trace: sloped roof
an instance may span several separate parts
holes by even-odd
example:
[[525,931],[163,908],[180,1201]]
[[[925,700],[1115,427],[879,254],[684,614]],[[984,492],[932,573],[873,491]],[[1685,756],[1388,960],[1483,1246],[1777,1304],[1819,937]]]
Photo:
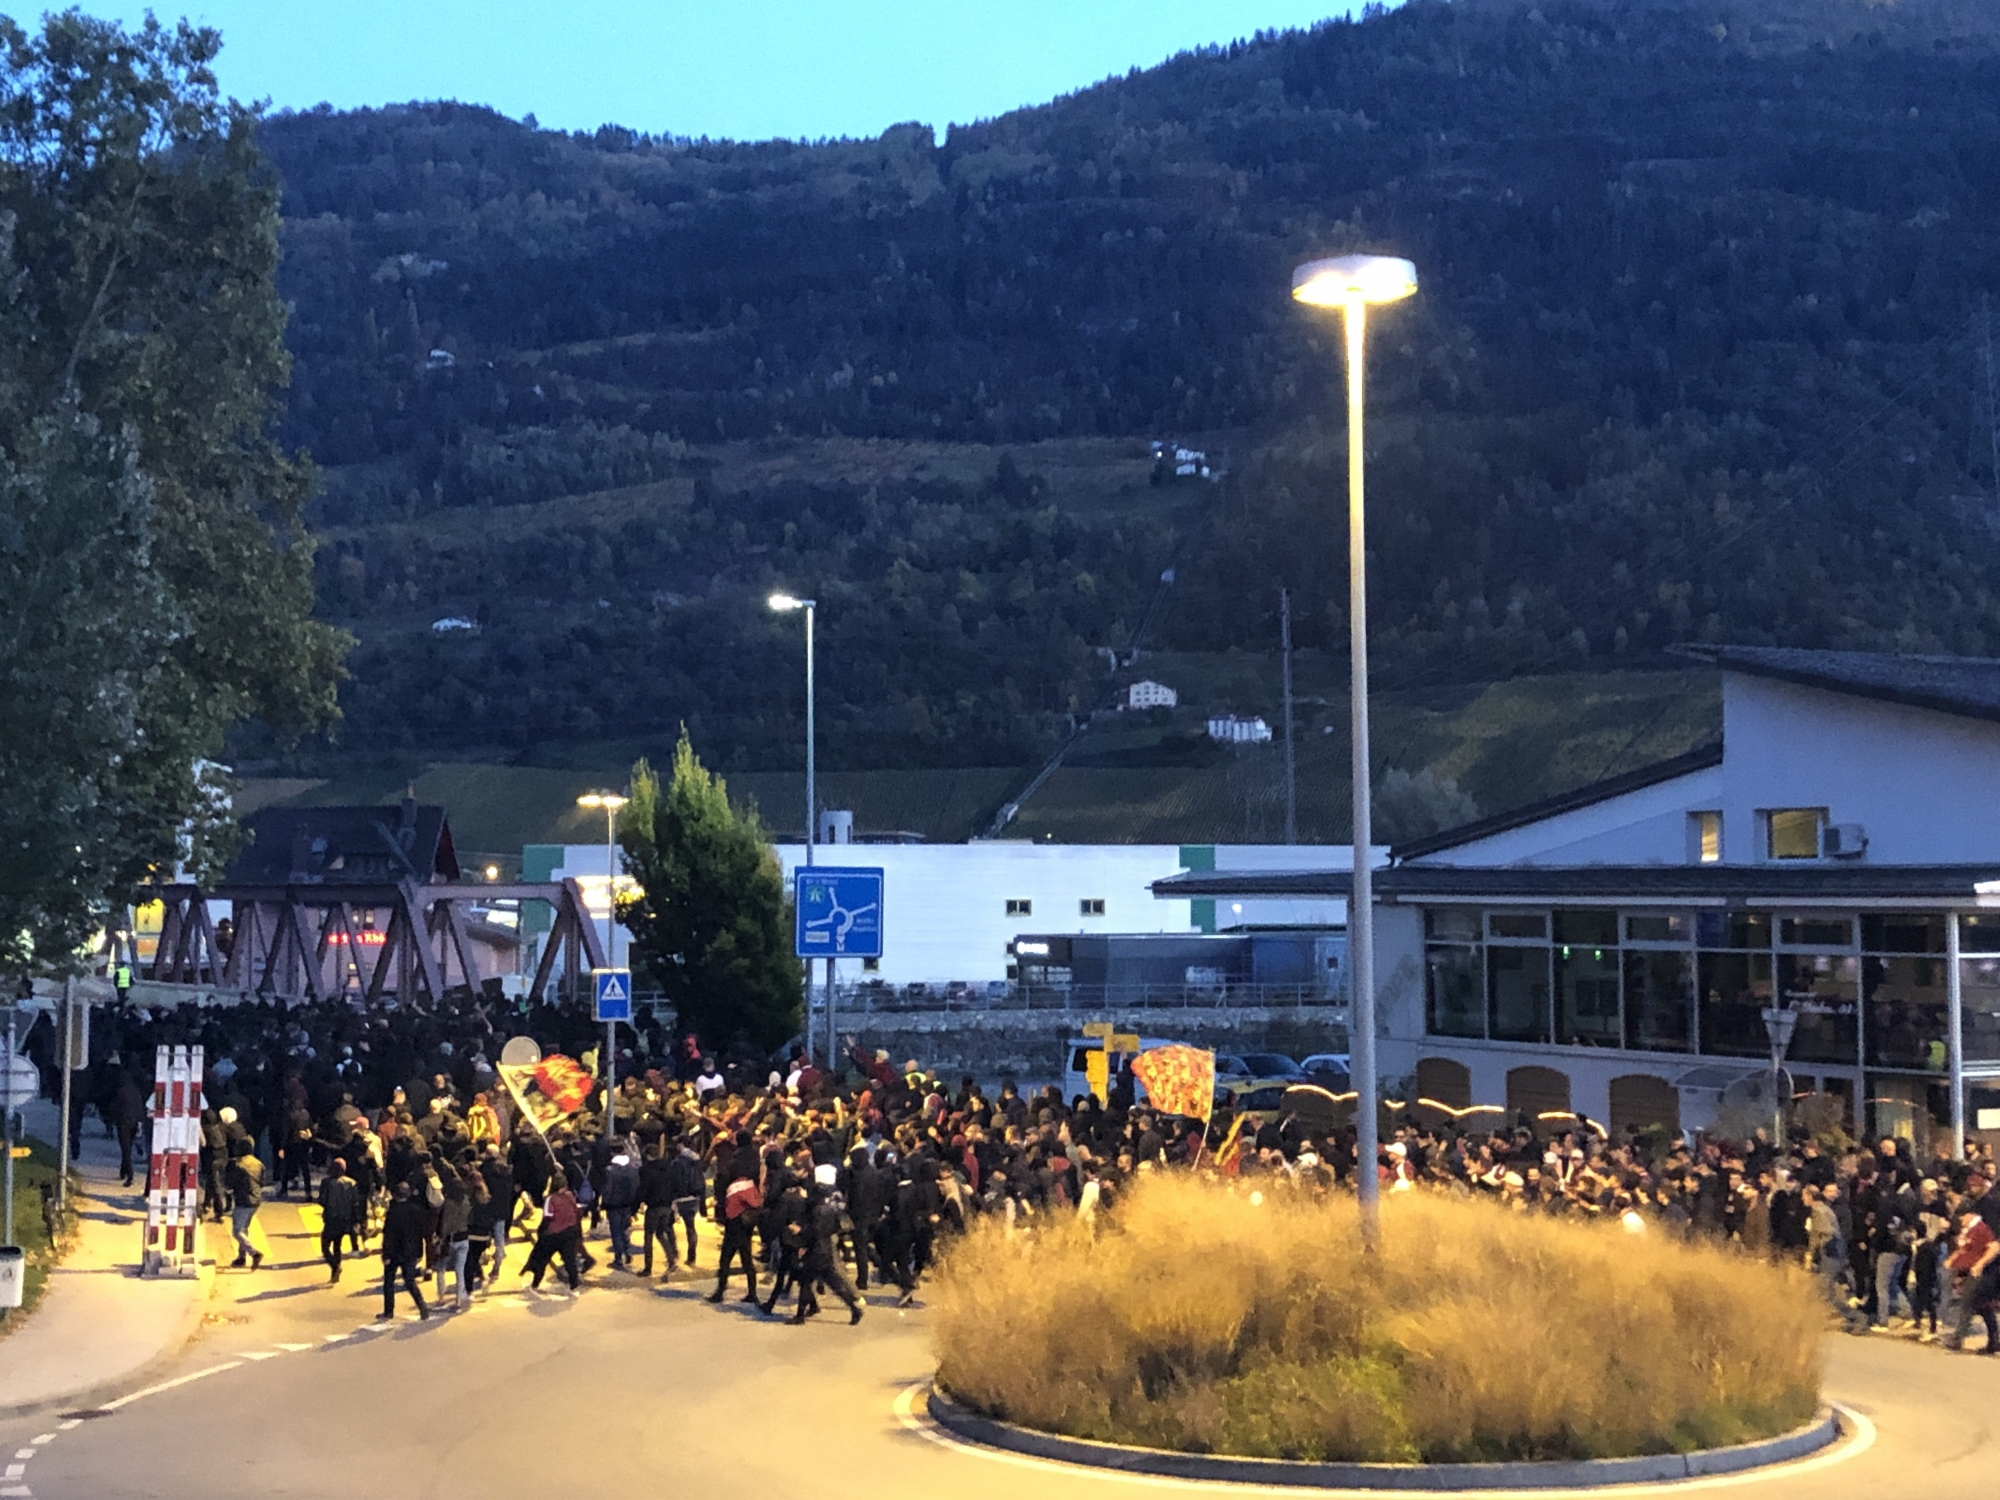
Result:
[[1770,647],[1696,645],[1679,648],[1679,654],[1712,663],[1723,670],[1779,680],[1835,692],[1958,715],[2000,721],[2000,658],[1825,651]]
[[1396,863],[1447,850],[1723,764],[1723,745],[1720,739],[1679,756],[1580,787],[1429,836],[1393,846],[1390,859]]
[[242,886],[319,885],[379,885],[408,881],[420,884],[458,880],[460,873],[444,807],[406,800],[400,805],[269,808],[242,820],[249,841],[224,876],[224,885]]

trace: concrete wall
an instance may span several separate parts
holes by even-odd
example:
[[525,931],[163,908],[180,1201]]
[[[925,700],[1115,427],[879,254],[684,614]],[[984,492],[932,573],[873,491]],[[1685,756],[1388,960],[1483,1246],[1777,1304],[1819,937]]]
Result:
[[840,1017],[840,1031],[853,1034],[864,1048],[886,1048],[897,1065],[912,1057],[954,1081],[963,1072],[989,1083],[1010,1074],[1026,1085],[1059,1082],[1066,1040],[1077,1037],[1085,1020],[1102,1019],[1139,1034],[1228,1051],[1278,1051],[1296,1058],[1345,1048],[1345,1033],[1335,1009],[1245,1007],[1228,1009],[1141,1009],[1098,1017],[1063,1017],[1049,1012],[935,1012],[888,1016]]

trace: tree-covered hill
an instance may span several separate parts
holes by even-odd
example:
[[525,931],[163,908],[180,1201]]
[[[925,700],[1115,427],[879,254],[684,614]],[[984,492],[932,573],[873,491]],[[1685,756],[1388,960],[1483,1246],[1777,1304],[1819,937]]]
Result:
[[[1397,11],[1201,52],[937,139],[913,125],[868,142],[740,144],[546,132],[461,104],[279,116],[263,132],[284,183],[295,377],[286,433],[326,466],[324,608],[359,634],[346,744],[496,748],[689,723],[720,764],[782,764],[796,738],[793,627],[755,608],[773,582],[819,593],[829,654],[830,740],[850,764],[976,764],[1028,759],[1107,682],[1101,648],[1128,645],[1167,565],[1176,571],[1152,644],[1193,651],[1270,647],[1279,585],[1294,589],[1300,644],[1338,649],[1345,625],[1337,339],[1286,296],[1296,260],[1351,249],[1395,250],[1420,264],[1424,293],[1380,319],[1372,367],[1371,549],[1383,677],[1391,686],[1654,660],[1690,638],[2000,652],[1999,508],[1980,312],[2000,272],[2000,19],[1975,0],[1411,0]],[[1221,485],[1146,486],[1145,439],[1196,435],[1230,456]],[[479,619],[476,639],[435,639],[428,620],[451,611]],[[1080,477],[1072,455],[1093,442],[1126,468]],[[861,439],[881,473],[824,460]]]

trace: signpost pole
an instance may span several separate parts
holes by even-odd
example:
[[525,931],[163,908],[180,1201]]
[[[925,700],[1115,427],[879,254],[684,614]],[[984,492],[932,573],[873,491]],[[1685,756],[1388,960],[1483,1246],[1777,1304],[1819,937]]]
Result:
[[14,1245],[14,1186],[15,1178],[14,1155],[16,1106],[13,1095],[14,1080],[13,1061],[15,1057],[17,1002],[10,996],[7,1009],[7,1058],[8,1072],[5,1084],[4,1107],[5,1164],[4,1175],[4,1234],[0,1234],[0,1244]]
[[74,1059],[72,1054],[75,1010],[73,977],[65,976],[63,992],[63,1021],[61,1039],[62,1088],[61,1093],[61,1119],[59,1123],[59,1169],[57,1181],[57,1205],[67,1207],[67,1180],[70,1163],[69,1143],[72,1127],[74,1099]]

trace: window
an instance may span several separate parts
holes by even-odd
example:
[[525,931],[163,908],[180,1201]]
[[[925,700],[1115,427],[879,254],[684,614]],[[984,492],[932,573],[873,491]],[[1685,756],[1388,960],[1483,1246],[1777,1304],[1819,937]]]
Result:
[[1005,904],[1006,915],[1010,917],[1024,917],[1032,915],[1032,900],[1025,898],[1007,898]]
[[1769,1057],[1769,1040],[1761,1014],[1772,998],[1772,961],[1769,951],[1740,953],[1702,953],[1698,954],[1699,1028],[1701,1051],[1713,1055]]
[[1550,951],[1546,946],[1534,947],[1494,947],[1488,949],[1488,1017],[1490,1037],[1497,1040],[1547,1043],[1550,1034]]
[[1543,913],[1496,913],[1488,913],[1488,932],[1491,939],[1502,941],[1523,941],[1546,942],[1548,938],[1548,916]]
[[1105,915],[1106,905],[1105,900],[1101,898],[1085,898],[1080,900],[1080,915],[1087,917],[1101,917]]
[[1479,1038],[1485,1036],[1481,949],[1474,947],[1432,945],[1427,954],[1427,1032],[1437,1036]]
[[1666,914],[1636,914],[1625,917],[1625,939],[1628,944],[1668,944],[1680,947],[1687,947],[1693,935],[1693,923],[1690,915],[1683,913]]
[[1690,1026],[1694,993],[1694,958],[1690,952],[1669,950],[1627,951],[1624,956],[1626,1046],[1636,1049],[1686,1051],[1690,1046]]
[[1799,1013],[1788,1056],[1799,1061],[1852,1065],[1857,1061],[1860,988],[1859,960],[1851,956],[1798,954],[1784,953],[1778,958],[1778,981],[1781,1000]]
[[1697,811],[1688,814],[1688,859],[1690,863],[1708,864],[1721,862],[1722,856],[1722,814],[1718,811]]
[[1766,830],[1766,858],[1774,860],[1819,859],[1822,853],[1822,831],[1828,814],[1824,808],[1771,809],[1761,814]]

